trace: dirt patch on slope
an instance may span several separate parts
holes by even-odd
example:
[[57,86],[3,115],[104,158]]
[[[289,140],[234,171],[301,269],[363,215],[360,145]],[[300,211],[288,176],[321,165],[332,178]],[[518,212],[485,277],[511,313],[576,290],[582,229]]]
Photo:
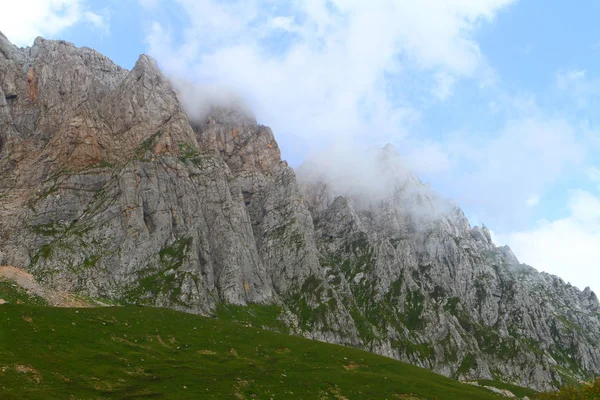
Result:
[[[31,274],[24,270],[13,266],[0,266],[0,280],[7,280],[16,284],[31,294],[45,299],[50,306],[65,307],[92,307],[100,305],[79,298],[71,293],[51,290],[40,285]],[[5,302],[3,299],[0,305]]]
[[26,272],[25,270],[11,266],[0,266],[0,279],[5,279],[10,280],[16,283],[25,289],[33,291],[37,289],[37,283],[35,283],[35,280],[32,275]]

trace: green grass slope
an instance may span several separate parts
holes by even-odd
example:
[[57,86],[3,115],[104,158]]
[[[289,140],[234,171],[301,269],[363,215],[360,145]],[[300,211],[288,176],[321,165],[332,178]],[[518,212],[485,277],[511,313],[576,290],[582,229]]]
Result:
[[31,294],[16,284],[10,281],[0,279],[0,299],[10,303],[16,304],[39,305],[47,305],[46,301],[40,297]]
[[508,390],[509,391],[519,398],[527,397],[531,398],[536,395],[537,392],[535,390],[514,385],[498,381],[488,380],[480,380],[476,381],[482,386],[486,386],[493,387],[500,389]]
[[233,322],[190,315],[164,309],[132,307],[70,309],[6,304],[0,307],[0,399],[316,399],[499,399],[484,389],[460,383],[414,366],[359,350],[304,339],[244,326]]
[[599,378],[592,382],[575,386],[568,386],[561,388],[561,390],[554,392],[540,393],[535,396],[534,399],[541,400],[596,400],[600,399],[600,378]]

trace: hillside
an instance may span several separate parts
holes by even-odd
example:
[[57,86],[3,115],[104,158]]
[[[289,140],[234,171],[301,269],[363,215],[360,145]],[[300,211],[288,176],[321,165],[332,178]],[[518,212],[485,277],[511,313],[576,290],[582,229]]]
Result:
[[222,320],[206,318],[163,309],[126,307],[76,309],[5,305],[0,308],[0,319],[4,322],[0,331],[0,398],[5,399],[57,399],[69,398],[86,399],[133,398],[196,399],[200,398],[231,399],[273,398],[278,399],[398,399],[499,399],[487,390],[460,383],[414,366],[359,350],[283,335]]
[[[542,390],[600,375],[600,304],[591,289],[581,290],[521,263],[508,247],[496,247],[486,227],[472,227],[458,206],[442,198],[405,168],[391,147],[363,153],[370,165],[357,180],[331,157],[311,158],[295,172],[282,158],[274,134],[247,110],[234,104],[212,108],[201,118],[190,119],[171,84],[153,59],[143,54],[130,72],[90,48],[79,48],[67,42],[37,38],[31,47],[17,48],[0,33],[0,266],[31,276],[30,283],[49,304],[63,305],[83,301],[162,307],[212,317],[233,306],[276,310],[280,331],[317,340],[359,348],[424,367],[448,377],[464,380],[498,380]],[[344,184],[376,182],[377,186]],[[342,169],[344,179],[332,173]]]

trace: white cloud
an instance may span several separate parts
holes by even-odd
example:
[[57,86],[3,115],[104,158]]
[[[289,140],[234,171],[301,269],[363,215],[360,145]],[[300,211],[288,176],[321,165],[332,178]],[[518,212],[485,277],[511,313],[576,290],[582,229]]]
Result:
[[27,1],[8,1],[3,3],[0,15],[0,30],[15,44],[23,47],[31,45],[36,36],[47,36],[54,37],[75,24],[82,21],[87,21],[106,32],[108,31],[108,23],[106,15],[96,13],[88,9],[84,0],[31,0]]
[[[239,91],[248,101],[260,120],[273,127],[280,142],[301,137],[314,149],[322,149],[336,139],[341,142],[395,143],[409,165],[444,194],[454,198],[497,230],[527,224],[528,216],[545,192],[572,167],[581,165],[586,156],[586,149],[578,139],[577,130],[562,117],[540,112],[533,95],[498,96],[489,102],[489,109],[499,117],[509,116],[504,127],[490,132],[469,132],[468,136],[458,134],[435,141],[407,136],[421,116],[421,108],[403,97],[404,88],[396,83],[416,79],[427,104],[448,99],[461,79],[472,79],[485,86],[496,79],[475,39],[476,30],[513,2],[505,0],[465,1],[365,1],[311,0],[287,3],[285,9],[272,0],[235,1],[229,2],[179,0],[168,4],[180,7],[190,18],[181,25],[155,22],[148,37],[149,51],[170,74],[202,82],[225,84]],[[565,81],[577,79],[578,73],[564,75]]]
[[479,162],[472,172],[465,177],[463,189],[475,195],[471,202],[487,208],[489,213],[504,214],[507,209],[512,213],[511,218],[516,220],[524,216],[525,210],[521,208],[529,202],[531,193],[541,193],[560,178],[571,167],[579,165],[585,160],[586,149],[579,142],[574,128],[565,120],[558,118],[528,118],[508,122],[504,129],[495,137],[482,144]]
[[293,17],[284,17],[281,16],[273,18],[269,21],[270,28],[281,29],[290,32],[299,32],[299,27],[297,26]]
[[600,80],[589,77],[586,70],[576,69],[572,69],[568,70],[558,70],[555,77],[556,86],[562,91],[573,98],[579,107],[586,107],[590,98],[599,94],[600,92]]
[[587,286],[600,293],[600,198],[588,192],[579,190],[572,192],[569,201],[570,215],[565,218],[549,221],[542,221],[536,228],[497,236],[498,243],[506,244],[510,246],[521,262],[531,265],[539,269],[559,276],[581,289]]
[[578,130],[562,118],[555,118],[533,113],[532,117],[520,117],[508,121],[504,127],[491,135],[483,132],[456,133],[443,139],[435,146],[442,154],[432,155],[430,160],[449,160],[443,164],[449,168],[445,171],[442,169],[430,172],[425,169],[416,169],[419,173],[432,180],[435,186],[442,189],[444,195],[452,197],[462,206],[468,208],[497,229],[504,230],[511,226],[526,226],[532,208],[539,203],[540,196],[573,168],[581,167],[587,156],[586,147],[582,144]]
[[596,185],[596,187],[600,192],[600,168],[594,167],[596,166],[587,167],[586,174],[588,178],[592,183]]
[[533,207],[539,204],[540,199],[538,195],[532,195],[528,197],[526,201],[526,205],[529,207]]
[[563,90],[567,90],[575,85],[578,85],[585,80],[585,76],[586,72],[585,70],[578,70],[574,69],[565,71],[560,69],[556,74],[556,83],[559,88]]
[[402,90],[392,90],[394,83],[418,73],[425,73],[424,94],[429,89],[430,101],[443,100],[451,96],[454,83],[463,78],[489,79],[489,69],[473,36],[481,24],[492,20],[496,14],[514,0],[450,1],[415,1],[310,0],[281,4],[271,0],[235,1],[230,2],[180,0],[169,2],[169,6],[180,7],[190,18],[183,26],[155,23],[148,37],[149,51],[169,74],[187,77],[192,80],[224,84],[236,88],[248,100],[260,119],[268,122],[276,131],[280,140],[286,133],[306,138],[318,146],[332,137],[363,136],[372,141],[393,141],[404,136],[411,123],[418,119],[420,112],[402,97]]
[[433,89],[434,95],[441,101],[445,100],[452,95],[452,88],[456,82],[456,77],[447,73],[440,72],[435,75],[435,79],[437,84]]
[[108,15],[108,11],[106,9],[102,14],[89,11],[85,11],[83,14],[83,19],[89,22],[93,25],[98,29],[102,31],[106,34],[110,34],[110,28]]
[[429,176],[446,172],[452,168],[451,161],[447,152],[445,152],[441,145],[436,142],[426,142],[411,147],[410,151],[403,155],[403,159],[407,166],[409,168],[420,176]]
[[587,175],[589,179],[596,183],[600,183],[600,169],[594,166],[592,166],[587,169]]
[[138,3],[144,8],[149,10],[153,10],[157,8],[160,0],[138,0]]
[[[429,185],[422,185],[407,167],[405,162],[390,144],[381,149],[375,146],[366,147],[347,142],[334,144],[323,151],[311,154],[296,171],[298,179],[301,183],[318,188],[316,192],[308,190],[308,202],[312,194],[318,193],[325,196],[330,202],[340,195],[347,197],[357,209],[373,209],[373,207],[380,207],[383,203],[389,205],[391,200],[401,213],[406,213],[415,218],[436,218],[454,210],[455,204],[435,194]],[[327,186],[323,192],[323,184]]]
[[502,110],[501,106],[495,101],[494,102],[493,100],[488,102],[488,107],[490,114],[494,115],[498,113]]

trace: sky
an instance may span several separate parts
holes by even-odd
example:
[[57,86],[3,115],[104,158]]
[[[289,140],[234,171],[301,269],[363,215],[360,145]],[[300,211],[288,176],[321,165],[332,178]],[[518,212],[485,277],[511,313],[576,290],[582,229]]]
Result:
[[129,70],[142,52],[153,56],[168,76],[196,83],[207,93],[235,92],[244,99],[262,124],[272,127],[286,160],[296,168],[309,155],[337,143],[368,145],[393,144],[407,165],[425,182],[442,195],[457,201],[473,225],[486,223],[498,245],[509,244],[520,261],[559,276],[581,289],[587,286],[600,292],[600,114],[594,112],[600,105],[600,3],[593,0],[567,2],[560,0],[290,0],[34,0],[2,4],[0,30],[17,46],[30,46],[36,36],[66,40],[98,50]]

